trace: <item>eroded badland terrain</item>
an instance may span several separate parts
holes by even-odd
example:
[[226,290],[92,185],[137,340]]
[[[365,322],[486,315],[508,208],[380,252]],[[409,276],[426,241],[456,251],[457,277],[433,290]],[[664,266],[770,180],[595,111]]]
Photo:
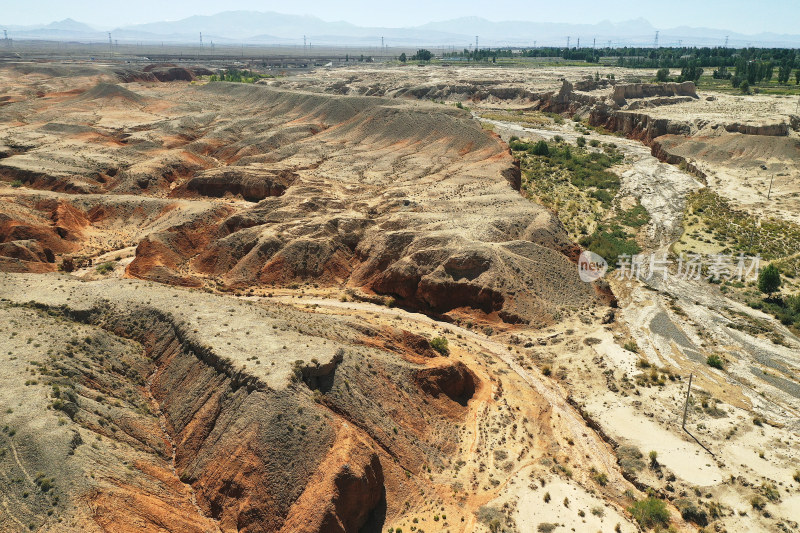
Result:
[[[797,298],[800,256],[800,125],[794,97],[698,93],[693,83],[641,84],[642,70],[562,68],[475,68],[444,66],[370,66],[325,68],[248,83],[209,82],[206,67],[18,61],[0,64],[0,529],[6,531],[478,532],[695,530],[718,531],[797,531],[800,520],[800,303]],[[584,248],[613,252],[610,263],[627,254],[746,254],[778,267],[784,282],[777,295],[764,299],[753,280],[736,281],[668,275],[619,276],[619,268],[592,284],[580,280],[576,261]],[[693,387],[683,428],[684,405],[690,373]]]

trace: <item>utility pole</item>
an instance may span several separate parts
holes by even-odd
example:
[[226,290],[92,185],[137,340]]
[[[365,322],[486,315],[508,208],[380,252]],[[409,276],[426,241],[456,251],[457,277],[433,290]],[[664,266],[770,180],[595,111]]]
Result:
[[691,389],[693,375],[694,374],[690,373],[689,381],[688,385],[686,398],[684,412],[683,417],[682,428],[685,429],[686,421],[687,420],[689,400]]
[[771,175],[770,185],[769,186],[768,195],[767,199],[769,200],[771,195],[771,190],[774,178],[774,171]]

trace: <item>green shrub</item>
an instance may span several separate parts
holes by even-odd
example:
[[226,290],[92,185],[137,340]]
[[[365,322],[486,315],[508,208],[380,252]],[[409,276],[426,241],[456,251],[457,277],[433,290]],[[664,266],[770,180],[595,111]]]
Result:
[[[625,343],[623,347],[623,348],[628,351],[635,353],[639,353],[639,349],[638,345],[635,340],[630,340],[626,342]],[[648,365],[641,368],[645,368],[649,367],[649,365],[645,359],[644,363]]]
[[646,499],[637,501],[628,509],[634,518],[642,527],[647,528],[664,527],[669,524],[669,512],[664,501],[651,497]]
[[115,264],[112,262],[106,262],[96,267],[96,272],[102,275],[106,275],[114,270]]
[[449,349],[448,344],[449,344],[447,339],[443,337],[435,337],[430,343],[432,348],[441,354],[445,356],[449,355]]
[[597,472],[591,477],[601,486],[606,486],[608,483],[608,477],[606,473],[604,472]]
[[766,501],[761,496],[757,495],[756,495],[751,498],[750,502],[753,509],[759,510],[763,510],[766,505]]
[[549,147],[546,141],[540,140],[532,145],[528,150],[531,155],[544,156],[549,156],[550,152]]
[[780,273],[774,264],[770,264],[759,272],[758,281],[758,287],[761,292],[770,296],[781,288],[781,280]]
[[22,187],[23,183],[22,181],[17,179],[11,182],[11,187],[16,188]]
[[713,354],[708,356],[707,360],[707,364],[712,367],[722,370],[723,368],[723,361],[717,354]]
[[694,502],[684,499],[674,501],[683,519],[694,523],[702,527],[708,525],[708,515],[705,510],[698,507]]
[[657,467],[659,464],[657,459],[658,455],[657,451],[653,450],[649,452],[650,463],[651,467]]
[[620,256],[625,255],[631,256],[640,253],[641,249],[636,242],[629,237],[619,226],[615,224],[608,228],[601,225],[596,229],[594,233],[579,240],[579,244],[585,248],[603,257],[608,263],[610,267],[617,265]]
[[617,450],[617,457],[618,455],[620,465],[624,471],[632,473],[638,472],[647,466],[643,460],[643,454],[637,447],[630,445],[622,445]]

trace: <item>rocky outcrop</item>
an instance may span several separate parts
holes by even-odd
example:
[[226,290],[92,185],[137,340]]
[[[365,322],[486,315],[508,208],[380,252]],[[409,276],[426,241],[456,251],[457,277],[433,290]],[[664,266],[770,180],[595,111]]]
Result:
[[55,257],[52,251],[48,248],[43,248],[39,242],[35,240],[17,240],[0,243],[0,270],[8,272],[16,272],[21,273],[25,272],[36,273],[51,272],[56,270]]
[[692,130],[691,125],[685,122],[654,118],[644,113],[638,113],[616,110],[604,105],[598,105],[590,111],[589,122],[595,126],[601,126],[609,130],[622,132],[629,137],[639,139],[649,145],[654,139],[663,135],[689,135]]
[[679,83],[637,84],[619,84],[614,86],[611,97],[614,102],[620,106],[625,105],[627,100],[656,97],[660,97],[689,96],[693,98],[698,98],[694,82],[688,81],[687,82]]
[[[73,423],[169,461],[174,444],[174,473],[158,472],[179,493],[191,487],[203,518],[213,519],[223,531],[299,533],[356,533],[367,523],[381,525],[388,512],[399,512],[406,498],[401,480],[422,471],[423,465],[443,463],[456,449],[456,436],[465,412],[464,406],[478,386],[478,379],[460,362],[437,358],[430,369],[374,345],[334,350],[330,358],[317,363],[313,357],[330,344],[359,339],[362,331],[346,320],[315,318],[289,308],[253,306],[232,299],[154,286],[145,291],[142,282],[84,283],[64,277],[53,279],[58,288],[31,290],[30,281],[2,275],[2,297],[37,308],[63,322],[91,326],[123,341],[126,359],[83,367],[95,349],[106,353],[107,346],[91,338],[64,360],[70,365],[69,379],[82,385],[56,405]],[[149,525],[158,516],[169,516],[169,504],[130,483],[110,491],[85,496],[93,507],[102,508],[104,524],[133,504],[139,507],[133,514]],[[121,416],[113,421],[114,429],[96,419],[99,403],[91,400],[101,392],[110,404],[137,402],[144,386],[154,402],[136,418]],[[238,331],[209,324],[200,332],[194,315],[199,310],[213,314],[223,312],[233,324],[253,332],[251,341],[236,347]],[[395,332],[396,337],[418,345],[415,334]],[[140,471],[131,468],[125,479],[136,480]],[[153,412],[163,414],[162,431]],[[253,366],[254,357],[266,364]],[[129,501],[119,502],[125,492]],[[293,367],[285,363],[297,358]]]
[[414,380],[421,389],[435,398],[439,398],[442,395],[463,406],[472,398],[476,390],[476,377],[463,363],[455,362],[450,364],[422,369],[415,373]]
[[776,124],[760,125],[734,123],[730,123],[724,125],[725,131],[733,133],[739,133],[749,135],[780,136],[785,136],[789,134],[789,125],[785,123]]
[[204,196],[219,197],[229,194],[239,196],[248,201],[257,202],[271,196],[281,196],[298,176],[290,171],[272,173],[256,170],[249,170],[244,168],[226,167],[205,172],[190,179],[186,185],[187,190],[196,192]]
[[627,105],[626,110],[631,111],[668,105],[672,105],[689,102],[695,99],[692,97],[666,97],[662,98],[653,98],[642,100],[638,100]]
[[699,168],[685,157],[668,151],[661,140],[655,140],[651,142],[651,154],[661,161],[671,164],[680,166],[687,172],[705,182],[707,178],[707,174]]
[[[238,164],[192,177],[187,188],[209,194],[255,194],[256,178],[271,177],[259,194],[276,194],[214,226],[178,227],[150,235],[140,243],[128,275],[196,287],[211,277],[232,288],[311,281],[318,284],[348,286],[393,297],[399,305],[436,314],[476,312],[484,318],[514,322],[549,321],[557,308],[596,298],[591,287],[581,282],[571,261],[572,245],[556,217],[519,196],[520,170],[507,148],[496,136],[480,129],[464,111],[443,106],[409,105],[393,100],[288,93],[260,87],[210,84],[198,90],[252,118],[239,122],[248,126],[213,156],[239,157]],[[242,148],[267,144],[279,136],[289,139],[265,154],[252,150],[241,157]],[[559,287],[547,281],[556,271]],[[301,162],[296,154],[311,154],[310,159]],[[280,179],[286,188],[271,185]]]
[[547,93],[543,95],[539,95],[534,103],[533,108],[546,112],[576,114],[580,109],[593,106],[600,102],[600,99],[594,96],[573,91],[574,89],[573,84],[565,79],[562,83],[562,86],[557,93]]

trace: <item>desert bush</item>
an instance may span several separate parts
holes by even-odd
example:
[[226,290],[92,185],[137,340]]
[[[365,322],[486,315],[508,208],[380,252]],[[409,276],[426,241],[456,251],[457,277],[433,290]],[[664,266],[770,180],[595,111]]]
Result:
[[643,460],[643,454],[637,447],[630,445],[622,445],[617,450],[617,454],[619,458],[620,465],[625,471],[634,473],[640,471],[646,466]]
[[654,468],[658,466],[659,464],[657,458],[658,454],[657,451],[653,450],[649,452],[650,466]]
[[449,344],[447,339],[443,337],[434,337],[430,343],[432,348],[441,354],[445,356],[449,355]]
[[723,369],[723,362],[719,355],[713,354],[708,356],[707,360],[707,364],[712,367],[719,369]]
[[756,495],[751,498],[750,502],[753,509],[759,510],[763,510],[766,505],[766,501],[760,495]]
[[600,486],[606,486],[608,483],[608,477],[606,473],[604,472],[595,472],[592,477]]
[[[622,346],[626,350],[635,353],[639,353],[639,349],[638,345],[635,340],[629,340]],[[642,368],[649,368],[649,363],[645,360],[641,360],[645,366],[639,366]]]
[[696,505],[693,501],[686,499],[675,500],[675,504],[681,514],[683,519],[694,523],[700,526],[706,526],[708,523],[708,515],[706,511]]
[[664,501],[651,497],[646,499],[635,502],[628,510],[634,518],[642,527],[647,528],[664,527],[669,524],[669,512]]
[[99,265],[96,268],[96,272],[102,275],[106,275],[114,270],[115,264],[112,262],[106,262]]

